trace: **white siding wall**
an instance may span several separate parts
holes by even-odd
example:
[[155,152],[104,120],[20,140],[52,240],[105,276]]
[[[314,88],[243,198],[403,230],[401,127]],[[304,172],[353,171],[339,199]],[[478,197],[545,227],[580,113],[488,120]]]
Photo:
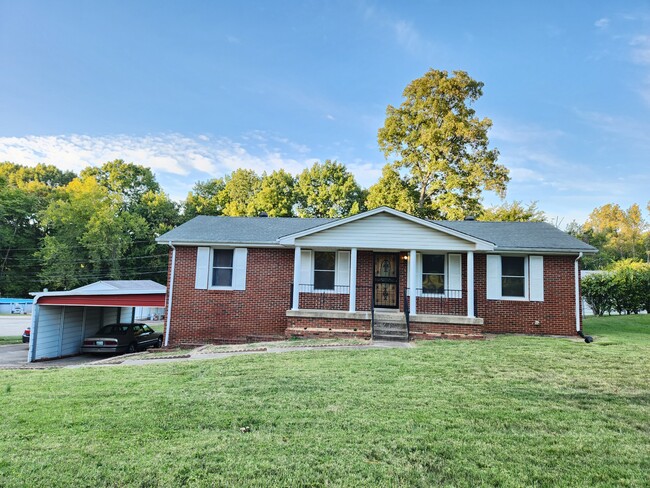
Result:
[[83,307],[65,307],[65,312],[60,354],[62,356],[76,354],[78,353],[83,339],[82,335]]
[[121,313],[120,322],[127,323],[131,323],[132,319],[132,317],[133,307],[124,307],[122,308],[121,309]]
[[380,213],[372,216],[319,232],[315,234],[296,239],[296,246],[307,247],[356,248],[396,250],[408,249],[427,250],[475,250],[474,244],[413,222],[384,213]]
[[40,306],[40,310],[38,324],[38,330],[36,335],[35,354],[35,359],[58,357],[61,317],[63,306]]

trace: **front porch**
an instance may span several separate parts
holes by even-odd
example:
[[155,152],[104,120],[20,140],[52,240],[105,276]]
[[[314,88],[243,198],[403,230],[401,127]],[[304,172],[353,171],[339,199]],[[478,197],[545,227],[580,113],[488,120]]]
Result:
[[355,248],[333,251],[295,247],[294,282],[291,286],[291,307],[286,313],[288,325],[284,335],[298,337],[332,337],[351,336],[367,338],[400,340],[444,338],[463,339],[483,339],[482,331],[483,319],[475,317],[473,252],[429,251],[410,250],[406,251],[360,250]]

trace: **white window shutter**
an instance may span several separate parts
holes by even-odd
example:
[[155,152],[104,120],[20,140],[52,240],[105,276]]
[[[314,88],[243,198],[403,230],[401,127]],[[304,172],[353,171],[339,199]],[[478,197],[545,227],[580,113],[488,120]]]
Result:
[[195,278],[195,289],[208,289],[210,255],[211,251],[209,247],[197,247],[196,271]]
[[247,248],[235,248],[233,252],[233,265],[232,286],[234,290],[245,290],[246,286],[247,255]]
[[[348,287],[350,284],[350,251],[338,251],[337,256],[335,270],[335,286]],[[350,289],[339,289],[335,290],[340,293],[348,293]]]
[[496,300],[501,299],[502,292],[501,283],[501,255],[487,255],[487,264],[486,268],[487,280],[487,299],[494,299]]
[[[448,254],[447,258],[448,266],[448,288],[451,290],[462,290],[462,258],[460,254]],[[457,297],[457,293],[452,296]]]
[[[313,274],[312,255],[312,251],[308,250],[301,250],[301,266],[300,281],[299,285],[313,285]],[[308,287],[304,287],[307,289],[302,289],[299,291],[312,291]]]
[[531,301],[544,301],[544,281],[543,260],[543,256],[529,256],[529,262],[530,298]]

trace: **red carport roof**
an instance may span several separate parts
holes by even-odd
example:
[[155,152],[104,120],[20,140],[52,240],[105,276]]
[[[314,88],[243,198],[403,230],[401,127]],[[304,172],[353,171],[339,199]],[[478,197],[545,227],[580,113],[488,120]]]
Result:
[[96,282],[73,290],[31,293],[34,297],[34,304],[45,305],[99,306],[109,306],[132,307],[136,306],[165,307],[166,287],[150,280],[107,280]]
[[67,305],[90,306],[118,306],[129,307],[134,306],[165,307],[165,293],[160,294],[122,294],[100,295],[49,296],[45,295],[40,297],[37,302],[40,305]]

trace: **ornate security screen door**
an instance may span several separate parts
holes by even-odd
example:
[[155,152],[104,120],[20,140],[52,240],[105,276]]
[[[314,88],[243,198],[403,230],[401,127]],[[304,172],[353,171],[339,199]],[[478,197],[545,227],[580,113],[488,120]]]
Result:
[[381,308],[398,308],[398,303],[399,272],[398,268],[399,262],[399,254],[395,253],[374,253],[374,278],[373,282],[374,290],[374,306]]

